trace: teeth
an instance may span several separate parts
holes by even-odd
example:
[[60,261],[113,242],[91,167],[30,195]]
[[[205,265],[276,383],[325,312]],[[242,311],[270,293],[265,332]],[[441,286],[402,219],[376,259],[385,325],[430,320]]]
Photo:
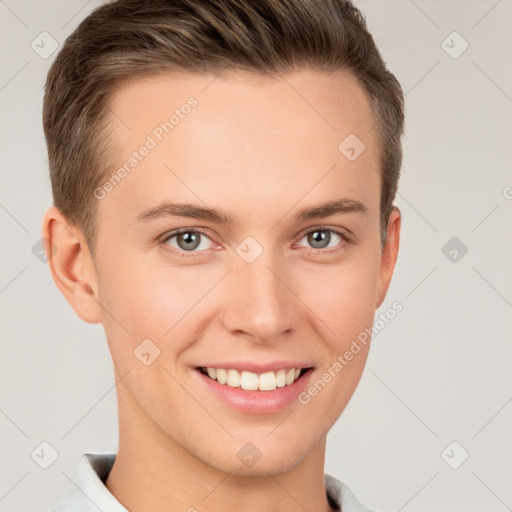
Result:
[[239,387],[241,383],[241,379],[240,374],[237,370],[233,369],[228,369],[227,372],[227,385],[231,387]]
[[279,387],[284,387],[286,384],[286,370],[279,370],[276,374],[276,386]]
[[210,378],[217,381],[221,384],[225,384],[235,388],[240,387],[245,390],[250,390],[271,391],[279,387],[283,387],[292,383],[297,380],[302,369],[300,368],[282,369],[276,372],[272,371],[260,374],[247,371],[240,372],[235,369],[226,369],[206,368],[207,373]]
[[[258,390],[260,384],[259,379],[257,374],[251,372],[243,371],[240,376],[239,382],[241,387],[245,390]],[[235,370],[229,370],[234,372],[237,374],[239,373]],[[228,385],[234,387],[228,380]]]
[[226,384],[227,380],[227,373],[225,369],[217,369],[216,372],[216,378],[218,382],[222,384]]

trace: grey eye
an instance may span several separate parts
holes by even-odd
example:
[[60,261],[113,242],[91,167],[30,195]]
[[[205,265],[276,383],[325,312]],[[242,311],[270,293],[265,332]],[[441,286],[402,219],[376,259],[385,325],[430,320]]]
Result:
[[180,248],[184,250],[191,250],[195,249],[199,246],[201,234],[191,231],[180,233],[176,235],[177,239],[177,242]]
[[329,244],[331,237],[329,231],[325,230],[315,230],[307,235],[308,241],[313,248],[325,248]]
[[[307,243],[314,249],[320,249],[333,248],[343,240],[343,238],[340,234],[333,230],[329,229],[316,229],[306,234],[302,239],[307,238]],[[328,245],[332,242],[336,242],[333,245]],[[339,241],[336,241],[336,237],[338,237]]]
[[[176,233],[170,235],[164,242],[176,250],[180,250],[186,252],[191,252],[197,250],[201,245],[203,238],[208,241],[208,237],[202,233],[198,231],[191,230],[187,230]],[[203,247],[206,249],[207,247]]]

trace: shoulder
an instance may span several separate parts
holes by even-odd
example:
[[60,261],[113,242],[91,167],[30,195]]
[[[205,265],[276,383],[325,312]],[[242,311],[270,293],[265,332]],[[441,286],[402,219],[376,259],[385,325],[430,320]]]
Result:
[[102,510],[110,512],[128,512],[109,491],[105,485],[106,479],[112,467],[116,457],[116,453],[85,453],[81,455],[73,483],[69,488],[66,497],[47,512],[51,512],[95,512]]

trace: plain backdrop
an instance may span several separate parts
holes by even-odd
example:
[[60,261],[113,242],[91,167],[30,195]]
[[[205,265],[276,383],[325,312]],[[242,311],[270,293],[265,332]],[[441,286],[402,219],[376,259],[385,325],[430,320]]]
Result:
[[[396,202],[403,214],[401,248],[392,284],[381,312],[398,300],[404,310],[375,337],[365,371],[354,397],[329,434],[325,471],[346,482],[365,505],[383,511],[504,511],[512,508],[512,345],[512,172],[512,1],[356,0],[388,65],[400,81],[406,95],[406,130],[403,173]],[[101,2],[82,0],[1,0],[0,4],[2,63],[0,72],[1,144],[0,222],[2,247],[0,265],[1,344],[0,389],[0,510],[6,512],[43,512],[60,500],[71,487],[81,453],[116,451],[118,441],[116,398],[112,365],[101,325],[90,325],[80,320],[54,285],[46,264],[37,257],[43,212],[52,204],[41,118],[44,80],[56,51],[49,55],[52,39],[60,45],[84,17]],[[47,442],[58,452],[58,459],[45,470],[31,456]]]

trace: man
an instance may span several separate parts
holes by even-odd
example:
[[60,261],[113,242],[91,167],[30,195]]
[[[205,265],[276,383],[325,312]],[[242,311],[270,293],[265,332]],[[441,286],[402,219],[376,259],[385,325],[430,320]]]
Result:
[[82,320],[103,325],[115,368],[119,414],[119,449],[117,454],[83,454],[74,490],[53,511],[221,511],[356,511],[367,510],[344,483],[323,472],[327,434],[350,400],[365,366],[369,341],[348,352],[370,327],[389,286],[399,248],[400,212],[393,204],[401,166],[404,98],[396,78],[387,70],[359,11],[346,0],[269,0],[254,2],[243,0],[122,0],[100,7],[90,14],[67,40],[48,73],[43,111],[54,203],[44,216],[43,230],[51,273],[60,290]]

